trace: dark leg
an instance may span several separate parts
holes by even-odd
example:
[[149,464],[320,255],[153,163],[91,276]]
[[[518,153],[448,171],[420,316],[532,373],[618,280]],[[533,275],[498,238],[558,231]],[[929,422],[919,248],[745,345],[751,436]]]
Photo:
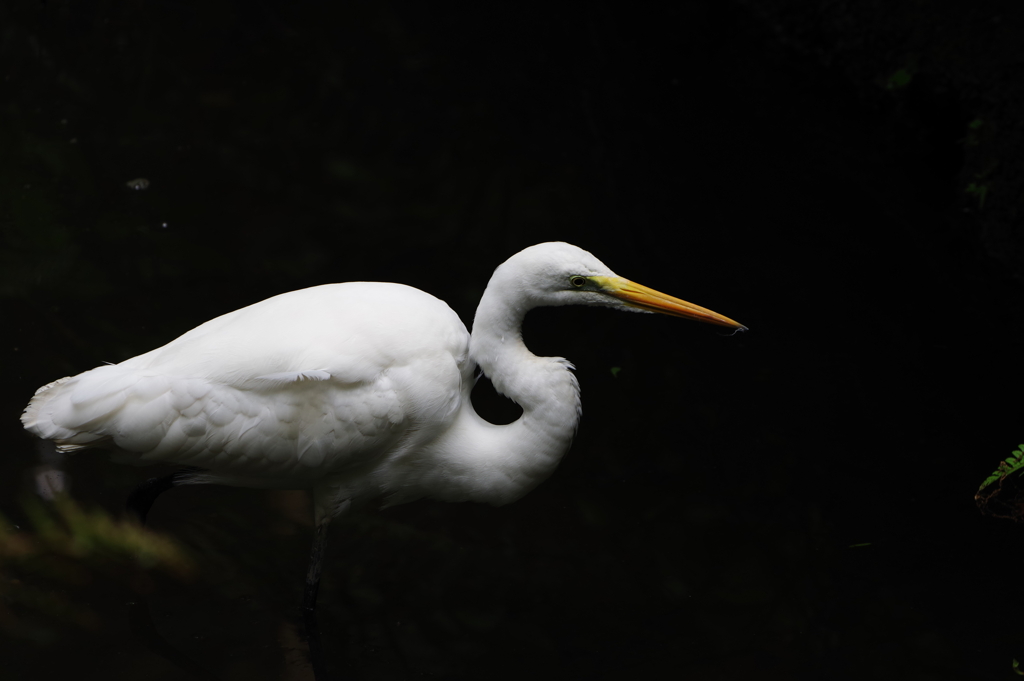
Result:
[[171,474],[147,480],[138,486],[129,496],[126,503],[126,509],[128,513],[135,516],[141,524],[145,524],[148,513],[153,503],[159,495],[177,485],[184,484],[199,473],[203,472],[201,468],[188,467]]
[[303,600],[303,609],[308,612],[312,612],[315,608],[322,568],[327,528],[330,523],[331,516],[327,514],[316,527],[312,546]]
[[306,640],[310,653],[310,661],[314,674],[315,681],[329,681],[334,678],[327,670],[320,633],[315,611],[310,609],[304,609],[302,615],[306,636]]
[[320,633],[316,618],[315,608],[323,562],[327,528],[331,520],[331,515],[326,515],[316,526],[310,557],[303,599],[302,615],[306,633],[307,642],[310,652],[310,660],[316,681],[325,681],[332,678],[327,672]]
[[[153,623],[146,598],[140,594],[129,605],[129,621],[133,633],[141,638],[151,650],[196,678],[214,680],[217,676],[186,656],[168,643],[160,634]],[[160,494],[177,485],[183,484],[202,470],[194,467],[184,469],[168,475],[150,479],[138,486],[129,496],[126,503],[126,511],[137,518],[141,524],[145,524],[146,518],[153,503]]]

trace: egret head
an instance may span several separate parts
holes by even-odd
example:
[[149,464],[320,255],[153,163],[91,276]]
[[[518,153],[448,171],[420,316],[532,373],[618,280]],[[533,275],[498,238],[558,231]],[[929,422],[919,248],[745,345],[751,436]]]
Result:
[[687,318],[740,330],[747,330],[744,326],[720,314],[620,277],[590,253],[578,247],[562,242],[549,242],[532,246],[514,255],[497,269],[488,287],[497,286],[509,291],[517,291],[530,307],[572,305],[604,306],[629,311],[654,312]]

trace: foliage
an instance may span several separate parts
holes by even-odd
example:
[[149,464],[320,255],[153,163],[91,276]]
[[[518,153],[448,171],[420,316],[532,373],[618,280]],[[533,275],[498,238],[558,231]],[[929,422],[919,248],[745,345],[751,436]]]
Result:
[[983,481],[978,490],[979,492],[994,483],[1004,479],[1008,476],[1024,468],[1024,444],[1020,444],[1017,449],[1013,451],[1010,457],[1000,462],[995,471]]
[[147,591],[151,583],[149,572],[158,571],[180,579],[190,578],[195,572],[192,560],[171,540],[129,520],[116,520],[103,510],[84,510],[68,496],[59,496],[50,507],[32,497],[21,504],[32,529],[26,532],[0,515],[0,630],[10,635],[40,639],[48,638],[48,624],[67,624],[88,629],[96,628],[99,619],[90,606],[74,600],[74,589],[100,581],[125,586],[136,592]]
[[990,189],[988,184],[977,182],[971,182],[966,186],[964,190],[966,194],[975,198],[978,203],[978,210],[984,210],[985,201]]
[[885,87],[889,90],[895,90],[907,87],[910,83],[913,77],[913,71],[906,68],[902,68],[892,73],[886,80]]

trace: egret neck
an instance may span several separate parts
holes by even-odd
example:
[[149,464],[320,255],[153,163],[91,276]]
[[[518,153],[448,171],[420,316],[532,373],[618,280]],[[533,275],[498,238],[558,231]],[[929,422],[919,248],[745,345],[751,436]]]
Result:
[[451,471],[460,469],[465,473],[454,477],[466,485],[464,489],[451,491],[455,497],[501,505],[515,501],[550,476],[570,445],[581,416],[580,390],[570,362],[562,358],[535,356],[524,344],[521,329],[525,314],[538,304],[520,289],[502,285],[500,272],[496,272],[477,309],[470,342],[470,357],[491,381],[497,391],[517,403],[524,411],[519,419],[507,425],[492,425],[477,414],[470,403],[471,385],[463,387],[464,403],[456,421],[437,450],[449,459]]

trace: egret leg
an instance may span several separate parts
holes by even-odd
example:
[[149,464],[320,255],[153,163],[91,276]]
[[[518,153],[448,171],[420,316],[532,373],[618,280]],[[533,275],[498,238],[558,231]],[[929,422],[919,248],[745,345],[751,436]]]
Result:
[[141,524],[145,524],[148,513],[156,499],[159,495],[175,486],[188,483],[194,477],[203,470],[195,467],[188,467],[167,475],[150,479],[140,484],[129,496],[126,502],[126,510],[137,518]]
[[310,557],[303,600],[303,609],[308,612],[312,612],[315,608],[316,600],[318,593],[325,545],[327,528],[331,520],[331,514],[326,514],[316,526]]
[[310,655],[310,660],[316,681],[326,681],[332,677],[327,672],[319,628],[316,618],[315,608],[319,587],[325,549],[327,529],[333,516],[329,513],[318,512],[304,592],[302,613]]
[[[132,632],[142,639],[151,650],[196,678],[214,680],[217,676],[169,644],[158,631],[153,622],[147,599],[141,593],[129,605],[129,621]],[[129,496],[126,502],[126,509],[129,514],[134,515],[144,526],[150,508],[160,494],[177,485],[184,484],[203,469],[189,467],[170,474],[148,480],[139,485]]]
[[[306,641],[310,654],[310,661],[314,674],[315,681],[328,681],[334,678],[328,673],[320,632],[314,609],[303,609],[302,615],[306,636]],[[315,589],[313,597],[315,598]]]

